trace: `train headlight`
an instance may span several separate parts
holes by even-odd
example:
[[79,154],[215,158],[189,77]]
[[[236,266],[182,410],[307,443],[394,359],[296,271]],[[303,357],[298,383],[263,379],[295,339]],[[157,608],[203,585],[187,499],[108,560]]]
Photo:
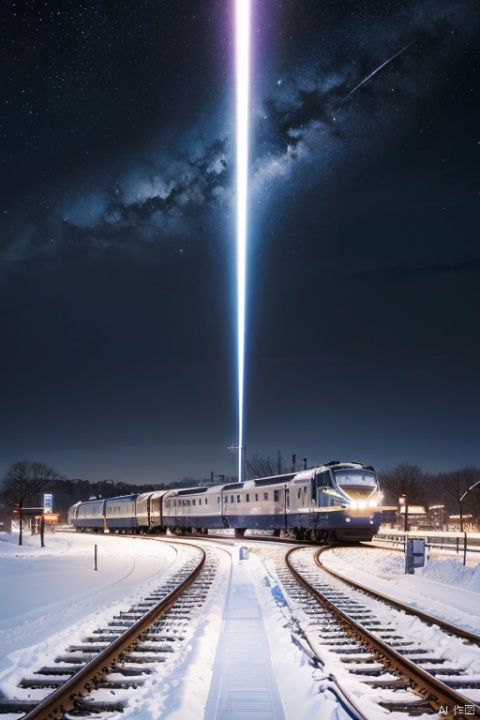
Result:
[[353,499],[350,504],[350,508],[353,509],[357,509],[359,507],[359,503],[357,501],[353,501]]

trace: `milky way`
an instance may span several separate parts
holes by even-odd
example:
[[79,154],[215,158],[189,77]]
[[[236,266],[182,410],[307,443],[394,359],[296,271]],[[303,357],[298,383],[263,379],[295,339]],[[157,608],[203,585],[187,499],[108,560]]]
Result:
[[[265,201],[275,201],[276,181],[285,182],[306,166],[311,179],[351,152],[356,143],[370,144],[375,140],[358,129],[374,121],[376,140],[388,137],[399,110],[408,119],[410,104],[427,88],[433,88],[453,55],[459,52],[474,32],[467,6],[444,3],[406,5],[402,12],[404,24],[386,18],[376,22],[366,42],[364,28],[357,33],[355,53],[350,49],[348,60],[341,58],[343,45],[325,48],[319,38],[318,48],[308,46],[308,59],[289,59],[287,70],[266,96],[256,99],[259,104],[253,115],[257,143],[251,189]],[[134,254],[173,240],[180,248],[185,245],[185,238],[197,236],[199,226],[232,211],[233,147],[231,133],[217,121],[208,123],[203,121],[182,131],[176,147],[171,145],[168,135],[137,147],[133,156],[122,153],[116,162],[115,182],[110,169],[92,157],[94,171],[80,176],[75,169],[66,185],[66,192],[59,188],[49,201],[54,207],[40,215],[22,207],[21,215],[31,217],[27,226],[10,234],[6,244],[6,259],[19,259],[40,253],[51,253],[69,244],[100,249],[115,248],[122,254],[130,249]],[[389,57],[389,51],[406,39],[409,43]],[[395,65],[372,77],[395,58]],[[343,55],[351,41],[345,37]],[[368,74],[363,68],[378,67]],[[378,65],[386,54],[390,59]],[[65,196],[60,200],[54,200],[61,193]],[[363,88],[367,76],[371,81]],[[402,55],[407,46],[409,55]]]

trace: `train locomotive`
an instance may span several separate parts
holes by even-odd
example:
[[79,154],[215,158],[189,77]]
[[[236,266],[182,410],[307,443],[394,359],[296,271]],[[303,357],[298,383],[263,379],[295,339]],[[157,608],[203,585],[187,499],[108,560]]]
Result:
[[382,517],[380,504],[382,495],[374,468],[357,462],[331,462],[302,471],[222,485],[156,491],[113,498],[91,500],[75,504],[70,511],[70,523],[79,531],[138,533],[164,533],[168,530],[178,534],[194,533],[207,534],[209,529],[233,529],[236,535],[242,537],[246,530],[273,531],[274,535],[304,540],[325,541],[351,541],[370,540],[378,531]]

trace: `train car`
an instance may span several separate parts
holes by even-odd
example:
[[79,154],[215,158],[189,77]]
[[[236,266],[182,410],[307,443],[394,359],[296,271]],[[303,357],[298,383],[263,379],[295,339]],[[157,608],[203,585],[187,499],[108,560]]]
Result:
[[95,532],[103,532],[105,528],[105,499],[96,499],[82,502],[73,507],[71,514],[73,527],[78,531],[82,531],[91,530]]
[[105,527],[111,532],[139,532],[139,527],[136,512],[138,494],[105,499]]
[[286,520],[286,502],[288,502],[288,492],[289,484],[295,475],[294,473],[247,481],[226,486],[222,490],[221,499],[223,526],[235,529],[237,535],[243,534],[246,529],[267,530],[273,530],[279,535],[279,531],[288,527]]
[[370,540],[377,533],[382,520],[381,508],[380,504],[383,498],[374,468],[357,462],[343,463],[333,461],[328,464],[299,473],[293,478],[289,490],[287,518],[296,536],[305,536],[319,540],[332,538],[342,541]]
[[163,500],[163,523],[166,528],[174,529],[178,532],[191,532],[194,528],[197,533],[204,533],[209,529],[221,528],[225,527],[222,517],[220,498],[221,494],[221,485],[211,487],[197,487],[188,489],[174,490],[165,493]]

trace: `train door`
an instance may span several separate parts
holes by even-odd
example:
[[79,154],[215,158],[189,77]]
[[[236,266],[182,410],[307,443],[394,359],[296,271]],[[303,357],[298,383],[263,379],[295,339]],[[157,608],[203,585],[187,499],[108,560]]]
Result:
[[223,526],[226,528],[230,527],[228,518],[226,515],[227,510],[228,506],[228,495],[227,495],[222,492],[220,493],[221,503],[221,513]]
[[288,516],[290,508],[290,494],[289,488],[285,488],[284,491],[284,519],[285,529],[288,529]]

